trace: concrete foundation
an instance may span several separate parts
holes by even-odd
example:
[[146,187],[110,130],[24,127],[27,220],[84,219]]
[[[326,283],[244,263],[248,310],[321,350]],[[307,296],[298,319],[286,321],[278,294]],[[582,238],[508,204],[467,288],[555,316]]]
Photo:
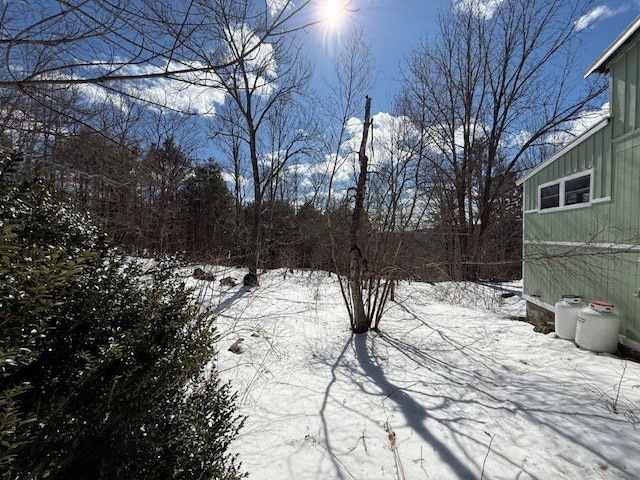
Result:
[[530,302],[527,302],[526,307],[526,318],[528,322],[534,325],[534,329],[536,332],[547,333],[555,331],[555,313]]

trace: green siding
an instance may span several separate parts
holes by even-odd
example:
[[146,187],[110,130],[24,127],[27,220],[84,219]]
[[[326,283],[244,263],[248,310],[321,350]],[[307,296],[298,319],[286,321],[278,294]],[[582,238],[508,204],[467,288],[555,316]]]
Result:
[[[640,246],[640,131],[637,130],[614,141],[610,140],[612,130],[608,125],[525,181],[526,202],[532,211],[537,205],[538,185],[593,167],[593,199],[611,197],[608,201],[599,202],[583,208],[565,209],[548,212],[540,211],[525,212],[524,233],[524,285],[525,293],[552,305],[565,293],[580,294],[585,300],[596,299],[612,302],[621,316],[621,334],[636,342],[640,342],[640,300],[634,295],[640,287],[640,253],[637,249],[603,248],[608,244]],[[575,246],[582,243],[600,244],[600,249]]]
[[[636,342],[640,342],[640,300],[636,295],[640,285],[640,127],[637,92],[639,57],[640,50],[637,41],[625,50],[626,56],[618,56],[611,68],[612,78],[611,123],[589,136],[527,179],[524,184],[524,262],[523,267],[524,293],[552,306],[565,293],[580,294],[585,300],[596,299],[612,302],[621,318],[621,334]],[[551,211],[538,211],[538,186],[583,171],[592,169],[592,204],[586,207]],[[615,243],[616,248],[606,247]],[[588,247],[579,244],[597,245]]]
[[[523,273],[524,293],[552,306],[565,293],[580,294],[585,300],[596,299],[612,302],[621,318],[621,334],[636,342],[640,342],[640,299],[637,295],[640,285],[640,108],[638,85],[640,78],[640,32],[630,39],[607,65],[611,76],[610,87],[610,122],[603,128],[595,132],[536,172],[524,181],[524,252]],[[592,170],[591,206],[550,211],[538,211],[538,186],[587,170]]]
[[611,109],[613,129],[613,137],[617,138],[636,129],[640,126],[639,116],[638,87],[640,59],[640,40],[636,37],[610,64],[611,79]]
[[596,299],[613,303],[621,318],[621,334],[634,341],[640,342],[640,300],[633,295],[640,286],[638,282],[640,275],[640,254],[635,253],[595,248],[591,249],[562,246],[527,244],[524,249],[525,253],[525,266],[523,280],[526,294],[551,305],[561,299],[562,294],[568,293],[582,296],[585,301]]
[[611,196],[611,135],[610,130],[608,126],[603,129],[594,133],[573,149],[566,153],[539,172],[525,183],[524,200],[525,211],[538,209],[538,186],[585,170],[594,169],[594,177],[592,198],[602,198]]

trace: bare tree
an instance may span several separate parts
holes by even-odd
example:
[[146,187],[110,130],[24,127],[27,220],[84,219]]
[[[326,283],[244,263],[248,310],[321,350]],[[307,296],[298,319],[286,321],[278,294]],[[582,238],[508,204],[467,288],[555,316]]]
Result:
[[354,29],[342,45],[337,58],[331,82],[327,82],[327,87],[331,93],[324,108],[326,123],[324,139],[325,143],[324,152],[326,157],[320,161],[322,165],[320,179],[317,186],[318,198],[324,198],[324,202],[319,205],[327,209],[333,208],[340,203],[345,186],[336,184],[342,176],[350,155],[356,152],[352,146],[346,144],[350,138],[349,123],[358,116],[361,106],[360,102],[373,86],[373,60],[370,47],[365,40],[362,30]]
[[[358,94],[364,96],[372,81],[372,64],[367,44],[363,41],[361,32],[356,31],[348,39],[340,55],[337,70],[332,112],[336,129],[329,142],[336,146],[334,153],[327,155],[327,189],[326,218],[328,223],[334,269],[337,273],[353,332],[362,334],[371,328],[377,329],[386,309],[388,300],[393,298],[396,280],[411,274],[402,265],[400,251],[406,230],[415,230],[424,216],[428,200],[423,198],[416,186],[421,164],[419,134],[407,117],[394,117],[388,114],[372,115],[371,110],[371,99],[366,97],[364,122],[355,119]],[[352,169],[352,175],[344,175],[348,167]],[[341,218],[336,213],[346,209]]]
[[[339,52],[333,77],[333,83],[328,85],[332,92],[326,109],[325,156],[320,162],[319,167],[324,175],[316,187],[319,198],[325,197],[324,207],[328,230],[333,267],[337,274],[343,299],[347,308],[351,327],[354,332],[362,333],[369,329],[370,321],[367,317],[362,293],[364,270],[364,258],[362,254],[361,238],[365,235],[363,228],[368,223],[364,209],[364,199],[366,192],[366,158],[367,136],[371,125],[370,114],[370,101],[367,96],[365,111],[367,116],[360,145],[363,157],[359,157],[351,141],[352,134],[349,129],[357,115],[361,100],[372,86],[373,70],[373,63],[368,46],[364,40],[362,31],[353,30]],[[349,221],[345,211],[348,206],[348,183],[345,183],[344,175],[350,162],[357,162],[361,169],[363,161],[365,168],[357,182],[360,187],[359,207],[351,212]]]
[[[266,158],[267,143],[257,137],[270,121],[281,121],[286,112],[275,118],[275,112],[294,102],[296,86],[304,84],[308,75],[295,51],[283,47],[293,32],[325,21],[313,7],[320,0],[268,0],[258,2],[251,0],[91,0],[24,0],[13,2],[0,2],[0,51],[5,67],[0,72],[0,131],[32,159],[32,151],[49,161],[53,139],[83,126],[105,136],[109,130],[97,127],[96,115],[104,109],[95,106],[107,103],[127,113],[144,104],[146,114],[163,118],[172,115],[199,117],[211,115],[225,102],[236,109],[234,141],[231,146],[238,188],[240,183],[243,149],[237,139],[245,140],[254,188],[273,186],[292,158],[299,154],[301,137],[281,139],[290,146],[279,151],[275,169],[265,178],[259,162]],[[258,246],[261,193],[255,191],[253,246]],[[243,192],[236,187],[236,218],[239,223]],[[344,0],[342,7],[347,10],[352,0]],[[251,271],[256,275],[257,260]],[[142,136],[148,145],[154,141]]]
[[500,215],[495,212],[502,199],[509,195],[514,175],[526,168],[523,162],[526,153],[544,143],[550,134],[580,115],[605,88],[604,83],[590,83],[585,92],[576,92],[569,80],[571,72],[577,71],[573,56],[579,36],[576,20],[588,11],[593,2],[556,0],[506,0],[487,7],[486,2],[471,0],[460,3],[451,11],[441,16],[439,34],[432,42],[425,42],[416,49],[408,62],[402,97],[405,112],[423,132],[424,154],[432,169],[432,182],[439,191],[441,220],[452,225],[448,239],[458,269],[453,275],[462,279],[475,279],[478,274],[477,264],[486,240]]
[[247,248],[247,228],[243,211],[246,199],[250,197],[248,180],[251,176],[251,166],[248,160],[248,148],[242,137],[242,117],[230,100],[218,108],[217,115],[225,119],[224,124],[216,120],[211,121],[209,126],[213,139],[221,153],[221,164],[229,182],[232,186],[234,202],[234,209],[233,213],[234,225],[232,234],[236,248],[235,254],[241,257]]
[[124,245],[133,245],[138,225],[136,220],[139,216],[139,207],[137,195],[138,180],[136,176],[139,156],[133,145],[128,148],[123,147],[125,139],[114,142],[107,139],[116,132],[98,133],[92,130],[82,129],[78,132],[57,136],[54,149],[47,164],[49,172],[57,188],[79,211],[91,213],[93,218],[106,231]]
[[377,329],[385,311],[388,300],[395,300],[395,285],[399,279],[418,278],[425,263],[425,254],[414,248],[416,232],[424,227],[426,213],[430,207],[431,199],[418,188],[423,159],[419,153],[419,133],[407,117],[380,113],[375,116],[372,132],[370,172],[367,197],[367,215],[371,232],[365,251],[367,256],[366,301],[368,315],[372,322],[372,328]]
[[354,198],[354,203],[350,231],[349,267],[348,274],[349,287],[351,292],[352,318],[352,329],[354,333],[363,333],[369,330],[371,323],[371,318],[366,315],[362,292],[363,281],[365,272],[365,259],[363,253],[363,240],[362,236],[365,222],[365,202],[368,171],[368,165],[367,146],[369,133],[372,124],[371,117],[371,98],[367,96],[365,104],[364,122],[360,147],[358,153],[358,160],[359,168]]
[[226,25],[226,43],[227,55],[235,60],[228,67],[217,71],[218,79],[217,86],[227,94],[224,108],[220,109],[214,120],[214,128],[217,135],[231,137],[232,146],[240,138],[250,163],[251,181],[253,188],[253,204],[249,244],[252,252],[246,284],[258,284],[258,270],[260,262],[263,199],[266,189],[274,186],[289,160],[299,154],[304,147],[304,125],[289,125],[287,119],[293,118],[310,79],[311,69],[293,46],[289,38],[279,37],[272,43],[262,44],[256,49],[255,44],[260,42],[260,36],[255,33],[259,26],[237,25],[236,18],[247,15],[241,10],[219,15],[219,22]]

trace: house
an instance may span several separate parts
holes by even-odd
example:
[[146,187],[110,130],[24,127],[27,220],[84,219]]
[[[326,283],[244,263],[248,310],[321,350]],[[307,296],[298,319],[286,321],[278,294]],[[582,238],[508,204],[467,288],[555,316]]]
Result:
[[621,319],[620,342],[622,350],[632,349],[640,353],[640,16],[605,50],[587,71],[585,77],[594,74],[609,74],[610,115],[516,182],[523,187],[523,247],[524,251],[523,270],[524,298],[527,302],[527,318],[535,323],[553,323],[555,303],[565,294],[578,294],[586,301],[600,300],[612,303]]

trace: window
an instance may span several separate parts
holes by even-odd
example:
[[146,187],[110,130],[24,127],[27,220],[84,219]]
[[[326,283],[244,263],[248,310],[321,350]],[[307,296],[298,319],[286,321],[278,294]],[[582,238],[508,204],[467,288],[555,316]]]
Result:
[[582,173],[577,175],[573,175],[556,181],[552,183],[544,184],[539,187],[539,209],[542,210],[576,206],[577,207],[590,205],[591,179],[591,172],[586,174]]
[[590,174],[573,179],[565,181],[565,200],[564,205],[570,205],[589,202],[590,188]]
[[542,209],[558,207],[560,206],[560,183],[548,186],[541,189],[540,194],[540,208]]

